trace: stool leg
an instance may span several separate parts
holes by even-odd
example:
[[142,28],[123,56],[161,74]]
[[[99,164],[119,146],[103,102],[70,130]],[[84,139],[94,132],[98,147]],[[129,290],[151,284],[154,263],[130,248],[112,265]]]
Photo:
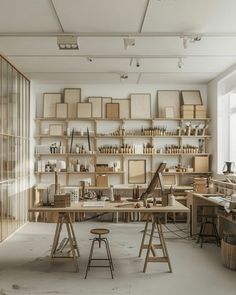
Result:
[[105,238],[103,239],[107,241],[108,251],[111,263],[112,267],[113,272],[114,270],[113,262],[110,249],[109,243],[107,238]]
[[103,241],[105,243],[106,247],[107,255],[109,263],[110,270],[112,279],[113,279],[113,267],[112,262],[109,255],[109,248],[107,239],[101,239],[101,241]]
[[101,248],[101,235],[99,233],[98,243],[99,241],[99,248]]
[[86,270],[85,279],[87,278],[88,270],[90,269],[91,261],[93,253],[94,246],[95,240],[96,239],[93,239],[90,251],[89,258]]
[[199,231],[197,242],[198,244],[200,242],[201,236],[203,232],[203,224],[205,223],[201,222],[200,233]]
[[200,241],[200,247],[202,248],[204,240],[204,234],[206,225],[206,221],[204,221],[203,224],[202,232],[200,238],[201,243]]
[[215,235],[217,246],[220,246],[220,239],[217,228],[215,222],[213,222],[213,227],[215,234]]

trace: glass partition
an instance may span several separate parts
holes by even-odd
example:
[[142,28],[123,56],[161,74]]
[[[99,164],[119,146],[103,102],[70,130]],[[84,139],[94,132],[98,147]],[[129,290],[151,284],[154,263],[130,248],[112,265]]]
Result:
[[19,72],[4,58],[0,55],[0,241],[4,240],[20,226],[26,222],[27,218],[27,203],[29,195],[29,113],[30,105],[29,90],[30,84],[28,80]]

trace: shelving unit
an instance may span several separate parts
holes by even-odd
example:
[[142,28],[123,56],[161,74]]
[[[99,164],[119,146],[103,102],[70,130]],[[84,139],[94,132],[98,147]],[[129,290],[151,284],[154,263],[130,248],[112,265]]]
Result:
[[[76,175],[80,176],[91,176],[93,179],[92,184],[94,187],[95,181],[95,177],[102,174],[120,177],[120,184],[127,183],[127,164],[129,159],[143,158],[149,163],[147,171],[147,182],[149,182],[157,167],[157,161],[169,160],[170,155],[172,163],[175,156],[175,163],[182,163],[191,160],[190,158],[196,156],[211,156],[207,151],[207,142],[210,140],[211,136],[207,134],[199,135],[153,135],[133,134],[121,135],[117,133],[113,135],[115,129],[126,127],[124,128],[130,133],[129,129],[134,129],[131,124],[135,125],[135,130],[139,129],[143,126],[150,128],[155,128],[158,122],[167,126],[175,124],[175,129],[182,128],[185,122],[209,122],[211,118],[191,119],[175,118],[167,119],[163,118],[137,119],[115,119],[115,120],[103,118],[73,118],[69,119],[47,118],[36,118],[38,133],[35,137],[39,144],[46,140],[53,139],[59,140],[65,144],[66,148],[66,152],[62,154],[58,153],[46,153],[36,154],[36,159],[60,158],[64,158],[68,168],[71,159],[79,159],[81,160],[90,158],[94,166],[105,159],[108,163],[112,157],[115,159],[119,158],[121,166],[121,171],[108,171],[100,172],[92,171],[76,172],[72,171],[62,172],[58,173],[66,177],[65,185],[73,184],[69,180],[70,176]],[[195,141],[200,139],[204,139],[204,152],[199,153],[185,152],[168,153],[164,152],[160,153],[142,153],[138,154],[134,153],[103,153],[98,151],[99,147],[104,144],[111,145],[115,143],[117,145],[128,144],[132,144],[132,140],[145,142],[155,146],[160,143],[163,145],[172,144],[171,140],[174,140],[176,145],[181,146],[188,140]],[[57,122],[64,125],[64,131],[65,133],[69,126],[78,124],[89,125],[90,137],[93,147],[92,152],[76,153],[73,151],[69,153],[69,148],[71,137],[66,135],[58,136],[51,136],[47,134],[43,134],[43,125]],[[180,172],[165,172],[165,175],[177,175],[179,184],[183,183],[182,178],[193,175],[209,175],[210,171],[205,172],[184,171]],[[74,135],[74,140],[87,141],[87,135]],[[36,175],[41,178],[44,175],[53,175],[54,172],[36,172]],[[112,132],[101,129],[107,127],[114,130]],[[117,127],[110,127],[108,123],[112,125]],[[76,183],[78,186],[78,178]]]

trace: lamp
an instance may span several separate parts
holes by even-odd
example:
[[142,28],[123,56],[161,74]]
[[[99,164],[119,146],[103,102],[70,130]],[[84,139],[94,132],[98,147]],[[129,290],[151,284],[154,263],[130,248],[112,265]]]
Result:
[[58,36],[57,39],[57,43],[60,50],[79,50],[78,39],[76,36],[72,36],[72,35],[70,36]]

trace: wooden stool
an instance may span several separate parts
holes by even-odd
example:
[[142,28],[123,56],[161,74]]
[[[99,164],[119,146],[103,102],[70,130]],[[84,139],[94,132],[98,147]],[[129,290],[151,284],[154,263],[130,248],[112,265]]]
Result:
[[[214,241],[216,242],[217,246],[220,246],[220,238],[217,230],[216,223],[215,221],[217,217],[214,213],[214,209],[210,208],[212,212],[209,214],[202,214],[201,217],[201,224],[200,231],[198,235],[197,243],[201,242],[200,243],[201,249],[202,247],[204,242],[209,242],[209,240],[205,240],[205,238],[214,238],[213,242]],[[208,233],[206,232],[206,228],[207,226],[211,227],[212,233]],[[210,209],[206,206],[201,206],[203,210],[206,208]]]
[[[113,278],[113,273],[114,269],[112,259],[109,245],[108,241],[106,237],[102,237],[102,235],[107,234],[110,232],[109,229],[101,228],[91,229],[90,233],[97,235],[99,236],[92,239],[92,243],[90,251],[89,258],[86,270],[85,279],[87,278],[88,270],[92,267],[109,267],[110,269],[112,280]],[[108,258],[93,258],[93,251],[95,242],[98,242],[99,248],[101,248],[101,244],[103,241],[106,247],[107,257]],[[110,265],[91,265],[92,260],[108,260],[109,264]]]

